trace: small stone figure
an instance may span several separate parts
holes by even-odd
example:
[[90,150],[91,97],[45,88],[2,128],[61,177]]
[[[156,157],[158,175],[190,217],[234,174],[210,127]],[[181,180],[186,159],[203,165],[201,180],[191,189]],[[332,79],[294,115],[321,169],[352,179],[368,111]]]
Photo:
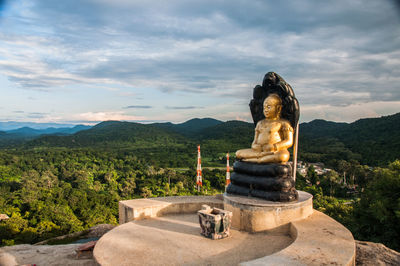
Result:
[[203,205],[201,210],[198,211],[199,221],[201,230],[201,234],[206,237],[213,239],[213,240],[225,238],[230,236],[230,231],[232,215],[232,212],[224,210],[217,208],[211,208],[207,205]]
[[282,77],[273,72],[270,72],[265,75],[262,86],[258,85],[254,88],[253,94],[253,98],[250,103],[250,108],[254,122],[256,126],[254,140],[250,149],[244,149],[236,151],[236,159],[239,160],[234,163],[234,171],[231,177],[231,182],[226,191],[230,194],[249,195],[275,201],[293,201],[298,198],[298,194],[294,187],[295,185],[292,167],[287,163],[290,157],[288,148],[292,146],[294,142],[294,133],[297,129],[297,125],[299,117],[299,107],[298,102],[290,85],[285,82]]

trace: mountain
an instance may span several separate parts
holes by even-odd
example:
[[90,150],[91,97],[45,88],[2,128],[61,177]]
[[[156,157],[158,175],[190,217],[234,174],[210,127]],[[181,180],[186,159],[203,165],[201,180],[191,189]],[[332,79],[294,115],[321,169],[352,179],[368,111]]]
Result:
[[321,120],[315,120],[308,123],[304,123],[300,125],[299,150],[300,153],[310,153],[307,155],[317,154],[324,155],[326,160],[333,159],[333,157],[340,158],[347,160],[354,159],[370,165],[382,165],[400,158],[400,113],[397,114],[375,118],[360,119],[352,123],[338,123]]
[[172,145],[180,141],[184,141],[183,137],[176,133],[168,131],[152,125],[148,125],[130,122],[110,121],[106,121],[98,124],[89,129],[80,131],[74,134],[66,136],[47,135],[33,140],[26,144],[27,146],[70,147],[106,147],[117,148],[135,146],[135,148],[144,147],[164,146],[167,143]]
[[373,165],[379,165],[380,161],[388,162],[400,158],[400,113],[388,116],[384,116],[380,118],[370,118],[357,120],[356,122],[349,124],[349,126],[337,134],[337,137],[350,149],[354,152],[361,154],[364,162]]
[[215,119],[209,118],[195,118],[180,124],[166,123],[157,123],[151,124],[157,127],[169,130],[180,134],[189,137],[196,138],[196,134],[205,129],[211,127],[218,125],[223,124],[223,122]]
[[33,129],[29,127],[22,127],[22,128],[6,131],[7,135],[8,134],[19,136],[32,136],[41,135],[41,132],[42,130]]
[[29,127],[35,129],[44,129],[53,127],[56,128],[70,128],[76,126],[73,124],[68,124],[48,123],[44,123],[26,122],[22,122],[8,121],[6,122],[0,122],[0,131],[6,131],[13,130],[24,127]]
[[69,128],[70,127],[65,127],[57,128],[51,127],[43,129],[35,129],[28,127],[24,127],[12,130],[10,130],[6,131],[6,133],[15,135],[24,136],[34,136],[50,134],[54,134],[67,135],[77,133],[77,132],[91,128],[91,126],[80,125],[76,125],[76,126]]
[[77,132],[91,128],[90,126],[79,125],[69,128],[56,128],[52,127],[44,129],[35,129],[28,127],[24,127],[12,130],[4,131],[0,131],[0,147],[7,147],[14,146],[33,139],[43,135],[69,135],[77,133]]
[[[128,150],[135,151],[138,155],[152,160],[160,157],[171,162],[175,160],[189,160],[192,155],[195,145],[201,144],[204,151],[210,156],[219,156],[228,151],[233,152],[238,149],[250,147],[254,134],[254,124],[238,121],[230,121],[224,122],[210,118],[196,119],[179,124],[166,123],[142,124],[129,122],[111,121],[102,122],[89,129],[81,128],[74,128],[69,131],[82,130],[68,136],[66,131],[55,133],[51,135],[41,135],[26,142],[22,147],[26,148],[39,147],[56,147]],[[355,160],[372,166],[383,165],[400,158],[400,113],[378,118],[361,119],[352,123],[339,123],[322,120],[317,120],[300,124],[299,139],[299,159],[311,162],[319,161],[328,163],[337,160]],[[12,134],[39,134],[38,130],[23,128],[16,131]],[[10,132],[0,132],[0,140],[10,139]]]
[[[58,132],[60,134],[65,134],[69,135],[70,134],[74,134],[80,131],[86,130],[92,128],[92,126],[81,125],[77,125],[71,128],[60,128]],[[56,133],[51,133],[54,134]],[[47,134],[49,134],[48,132]]]
[[[175,146],[184,143],[194,144],[207,141],[222,141],[224,147],[229,144],[235,143],[237,139],[243,140],[243,135],[248,135],[254,127],[249,123],[238,121],[233,121],[225,122],[209,118],[200,119],[196,118],[180,124],[165,123],[143,124],[130,122],[110,121],[106,121],[93,126],[90,130],[85,130],[69,136],[55,136],[53,135],[43,136],[29,142],[27,146],[85,147],[120,147],[141,148],[170,145]],[[247,142],[251,142],[250,137]]]
[[321,119],[317,119],[307,123],[301,123],[299,127],[299,133],[305,136],[313,138],[314,137],[332,136],[339,132],[348,126],[348,123],[341,123],[323,120]]

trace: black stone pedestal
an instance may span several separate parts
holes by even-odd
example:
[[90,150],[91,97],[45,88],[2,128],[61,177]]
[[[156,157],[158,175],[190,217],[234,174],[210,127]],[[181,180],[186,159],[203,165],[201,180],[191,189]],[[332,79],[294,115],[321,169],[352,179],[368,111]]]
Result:
[[257,197],[272,201],[287,202],[298,200],[298,194],[295,188],[295,183],[293,179],[291,166],[288,164],[263,164],[249,163],[240,161],[236,161],[233,166],[234,167],[234,171],[231,176],[231,182],[226,190],[227,193],[232,194]]

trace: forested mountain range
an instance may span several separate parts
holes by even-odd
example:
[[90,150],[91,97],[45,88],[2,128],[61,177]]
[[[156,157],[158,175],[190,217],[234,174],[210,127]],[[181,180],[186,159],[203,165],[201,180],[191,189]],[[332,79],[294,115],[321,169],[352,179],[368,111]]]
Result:
[[345,123],[338,123],[321,120],[315,120],[308,123],[304,123],[300,125],[300,139],[299,137],[300,152],[303,150],[305,154],[303,154],[306,158],[314,155],[318,155],[325,161],[333,158],[339,156],[346,160],[354,159],[369,165],[382,165],[400,158],[400,113],[378,118],[371,118],[361,119],[349,124]]
[[[250,147],[254,133],[254,124],[240,121],[230,121],[224,122],[209,118],[196,118],[180,124],[166,123],[142,124],[130,122],[110,121],[102,122],[91,128],[80,126],[63,131],[59,129],[47,129],[46,133],[42,130],[37,130],[26,128],[5,132],[0,132],[0,144],[26,149],[60,147],[70,148],[115,149],[132,151],[146,159],[161,160],[161,165],[170,164],[177,166],[184,166],[185,162],[196,152],[195,145],[200,144],[207,157],[213,158],[214,162],[226,152],[232,152],[240,148]],[[322,120],[317,120],[300,124],[299,139],[299,158],[308,161],[322,161],[328,163],[335,159],[356,160],[362,163],[372,165],[383,165],[400,157],[400,113],[377,118],[360,119],[352,123],[339,123]],[[15,139],[24,140],[24,143],[16,143]],[[174,157],[178,162],[172,163]],[[13,139],[13,135],[21,138]],[[171,154],[176,154],[172,159]]]
[[194,118],[183,123],[177,124],[169,123],[171,122],[165,123],[157,123],[151,124],[157,127],[176,132],[177,133],[181,134],[188,137],[196,137],[197,134],[203,130],[217,125],[223,124],[224,122],[215,119],[209,118],[205,118],[201,119],[197,118]]
[[43,129],[36,129],[28,127],[24,127],[12,130],[5,131],[8,135],[9,134],[17,136],[31,136],[48,135],[52,134],[61,135],[65,135],[74,134],[82,130],[85,130],[91,128],[91,126],[80,125],[76,125],[76,126],[68,128],[64,128],[64,127],[59,128],[51,127]]
[[[13,132],[0,132],[6,147],[0,149],[0,212],[12,217],[0,225],[0,246],[24,243],[33,243],[52,237],[83,230],[96,224],[117,223],[119,201],[133,198],[190,195],[209,195],[223,192],[225,185],[225,154],[241,148],[250,147],[254,134],[254,124],[240,121],[224,122],[212,119],[193,119],[182,124],[162,123],[148,124],[114,121],[107,121],[90,128],[68,135],[51,134],[35,136],[19,142],[11,142],[11,134],[29,135],[32,130],[24,128]],[[296,181],[296,189],[312,193],[314,197],[314,209],[324,212],[348,227],[357,239],[380,242],[400,250],[398,240],[400,235],[398,218],[399,208],[397,202],[399,191],[400,147],[399,134],[400,114],[377,118],[360,120],[349,124],[317,120],[300,125],[299,159],[308,162],[323,162],[333,170],[319,176],[311,165],[305,174],[298,174]],[[203,172],[203,190],[199,192],[195,188],[197,144],[201,144]]]
[[71,128],[75,126],[74,124],[70,124],[50,123],[44,123],[28,122],[24,122],[9,121],[5,122],[0,122],[0,131],[8,131],[17,129],[25,127],[28,127],[34,129],[38,129],[57,128]]
[[14,146],[33,139],[43,135],[69,135],[74,134],[82,130],[85,130],[91,128],[90,126],[81,125],[77,125],[72,127],[60,127],[58,128],[54,127],[50,127],[42,129],[37,129],[29,127],[23,127],[16,129],[8,130],[4,131],[0,131],[0,147],[7,147]]

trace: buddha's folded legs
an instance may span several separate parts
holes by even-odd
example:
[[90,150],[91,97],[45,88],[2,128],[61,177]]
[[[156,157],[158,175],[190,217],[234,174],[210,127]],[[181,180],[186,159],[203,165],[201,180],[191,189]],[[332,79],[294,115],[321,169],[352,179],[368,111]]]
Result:
[[236,158],[239,159],[257,158],[259,157],[260,153],[260,151],[256,151],[256,150],[249,148],[251,149],[243,149],[236,151]]
[[286,150],[282,150],[274,153],[271,153],[261,157],[257,157],[251,158],[252,157],[243,158],[242,160],[246,162],[261,163],[279,163],[286,162],[289,160],[290,156],[289,152]]

